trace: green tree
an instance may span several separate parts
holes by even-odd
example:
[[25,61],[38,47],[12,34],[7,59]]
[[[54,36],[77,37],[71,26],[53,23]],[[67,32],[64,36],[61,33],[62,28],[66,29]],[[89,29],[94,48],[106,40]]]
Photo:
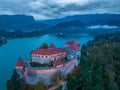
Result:
[[82,75],[82,73],[80,67],[75,67],[73,71],[69,74],[68,74],[67,78],[68,76],[67,85],[67,89],[70,90],[74,90],[78,87],[81,87]]
[[116,82],[114,81],[110,81],[106,89],[107,90],[119,90],[119,88]]
[[44,84],[40,81],[35,85],[35,90],[45,90],[45,88]]
[[81,85],[82,83],[82,90],[119,90],[120,88],[120,32],[118,35],[117,33],[115,34],[102,35],[95,37],[95,39],[94,40],[87,42],[89,43],[85,46],[84,44],[81,50],[81,58],[80,69],[82,74],[78,74],[77,71],[75,75],[69,77],[67,83],[67,87],[69,90],[73,90],[76,85],[79,84],[76,82],[79,82],[79,76],[81,76],[82,80]]
[[51,82],[54,84],[58,84],[60,80],[64,80],[64,76],[62,72],[60,71],[58,71],[54,73],[51,78]]
[[48,47],[49,46],[45,43],[43,43],[41,47],[42,48],[47,49]]
[[7,90],[23,90],[22,83],[20,79],[20,77],[16,70],[14,70],[13,74],[10,80],[7,81]]

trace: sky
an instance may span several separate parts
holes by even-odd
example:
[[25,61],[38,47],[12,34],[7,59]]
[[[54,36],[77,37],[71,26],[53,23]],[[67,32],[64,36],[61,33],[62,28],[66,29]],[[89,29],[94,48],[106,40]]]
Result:
[[32,15],[37,20],[43,20],[50,19],[61,18],[67,16],[82,14],[96,14],[96,13],[100,14],[104,13],[115,14],[120,14],[120,0],[0,0],[0,13],[1,15],[5,14],[10,15],[19,14]]

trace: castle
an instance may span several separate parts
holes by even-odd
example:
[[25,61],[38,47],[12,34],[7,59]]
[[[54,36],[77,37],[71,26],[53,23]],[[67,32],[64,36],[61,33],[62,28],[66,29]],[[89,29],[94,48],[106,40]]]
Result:
[[[20,58],[19,58],[17,63],[16,64],[16,69],[20,76],[20,78],[24,78],[26,83],[32,85],[38,84],[37,83],[38,81],[42,81],[45,85],[49,85],[51,82],[50,77],[51,79],[51,77],[56,71],[60,71],[65,75],[66,75],[71,72],[74,68],[76,65],[77,67],[80,62],[80,55],[81,57],[80,47],[79,43],[76,41],[69,41],[68,43],[67,41],[65,48],[56,48],[54,44],[51,44],[47,49],[43,48],[37,48],[37,49],[32,51],[31,54],[31,60],[25,62]],[[38,66],[34,65],[37,64]]]

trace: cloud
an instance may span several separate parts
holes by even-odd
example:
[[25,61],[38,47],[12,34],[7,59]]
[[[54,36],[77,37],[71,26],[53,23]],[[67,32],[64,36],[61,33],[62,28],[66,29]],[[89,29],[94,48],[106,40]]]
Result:
[[39,20],[48,19],[59,18],[64,17],[69,15],[84,14],[88,14],[101,13],[105,13],[120,14],[120,4],[119,6],[120,0],[1,0],[0,3],[0,14],[8,14],[12,15],[15,14],[19,14],[32,15],[36,18],[34,19],[41,19]]
[[94,26],[89,26],[86,28],[91,29],[118,29],[118,27],[116,26],[102,25],[92,25]]

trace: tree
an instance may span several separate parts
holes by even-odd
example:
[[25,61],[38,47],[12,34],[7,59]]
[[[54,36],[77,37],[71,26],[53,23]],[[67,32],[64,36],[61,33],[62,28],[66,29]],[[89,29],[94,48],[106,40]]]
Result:
[[20,77],[16,70],[14,70],[13,74],[10,80],[7,81],[7,90],[23,90],[22,83],[20,79]]
[[40,81],[35,85],[35,90],[45,90],[44,84]]
[[119,88],[116,82],[114,81],[110,81],[106,89],[107,90],[119,90]]
[[[78,80],[80,75],[81,75],[82,80],[81,82],[82,90],[119,90],[120,88],[120,32],[119,34],[107,35],[108,34],[102,36],[98,36],[93,40],[89,42],[88,43],[86,46],[84,44],[81,50],[81,58],[80,69],[82,73],[82,74],[77,74],[77,72],[75,73],[79,76],[74,75],[69,77],[67,83],[67,87],[69,90],[73,90],[76,85],[78,84],[79,80]],[[89,52],[88,56],[87,53],[87,52]]]
[[51,78],[51,82],[54,84],[58,84],[59,82],[59,80],[64,80],[64,76],[62,72],[60,71],[58,71],[54,73]]
[[14,90],[13,83],[11,80],[8,80],[7,83],[7,90]]
[[44,42],[40,48],[48,49],[48,45],[45,43]]
[[[82,75],[82,73],[79,66],[77,67],[75,67],[73,71],[69,74],[66,76],[68,77],[67,84],[67,89],[70,90],[76,90],[76,88],[81,87]],[[74,82],[74,83],[73,84],[73,82]]]

